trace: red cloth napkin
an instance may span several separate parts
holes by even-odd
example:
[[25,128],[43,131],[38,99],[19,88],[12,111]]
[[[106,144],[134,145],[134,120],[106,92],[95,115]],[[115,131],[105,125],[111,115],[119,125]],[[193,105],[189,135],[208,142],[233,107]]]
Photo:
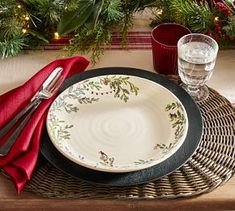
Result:
[[[7,174],[11,177],[16,186],[18,194],[21,191],[26,183],[31,177],[36,164],[39,152],[40,139],[45,121],[48,109],[55,97],[55,96],[47,100],[44,100],[33,114],[28,123],[17,139],[16,143],[14,144],[9,153],[5,156],[0,158],[0,167],[4,169]],[[57,67],[63,67],[63,79],[85,70],[89,63],[85,58],[81,57],[71,57],[73,58],[62,59],[56,60],[47,65],[36,74],[29,80],[25,83],[19,87],[4,94],[0,98],[0,129],[24,107],[25,107],[32,97],[38,90],[42,84],[52,71]],[[0,146],[7,137],[7,135],[0,141]]]

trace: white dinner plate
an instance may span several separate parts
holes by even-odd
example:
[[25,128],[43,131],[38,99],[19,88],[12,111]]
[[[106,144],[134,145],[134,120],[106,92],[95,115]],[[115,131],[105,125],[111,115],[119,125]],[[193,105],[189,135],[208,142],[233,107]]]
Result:
[[94,77],[81,81],[70,86],[59,95],[52,104],[49,110],[47,120],[47,128],[49,136],[56,149],[69,159],[82,166],[92,169],[107,172],[129,172],[144,169],[153,166],[162,162],[168,158],[178,150],[185,140],[188,128],[188,118],[184,107],[178,98],[171,92],[161,85],[145,78],[131,75],[124,75],[115,74],[111,75],[103,75]]

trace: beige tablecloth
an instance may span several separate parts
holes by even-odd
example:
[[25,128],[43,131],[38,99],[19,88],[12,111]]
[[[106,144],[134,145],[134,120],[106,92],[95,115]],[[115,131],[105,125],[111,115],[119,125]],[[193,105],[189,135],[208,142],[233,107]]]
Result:
[[[59,58],[63,55],[63,51],[53,50],[46,50],[44,51],[29,51],[22,53],[16,57],[0,60],[0,94],[20,85],[44,66],[55,59]],[[233,103],[235,103],[235,48],[230,50],[220,50],[219,53],[214,73],[211,79],[208,83],[208,85],[218,91],[222,95],[224,96]],[[97,64],[88,66],[88,69],[100,67],[115,66],[130,67],[141,68],[150,71],[154,71],[152,63],[152,54],[151,50],[106,50],[102,56]],[[89,56],[85,56],[89,61]]]

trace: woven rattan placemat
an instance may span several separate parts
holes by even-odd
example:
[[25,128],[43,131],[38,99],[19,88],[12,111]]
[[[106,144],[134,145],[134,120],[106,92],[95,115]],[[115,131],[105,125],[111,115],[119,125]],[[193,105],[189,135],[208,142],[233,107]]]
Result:
[[167,198],[188,197],[206,193],[211,191],[225,182],[233,175],[235,164],[235,111],[230,102],[214,90],[210,89],[210,95],[208,99],[202,102],[198,103],[201,111],[204,125],[202,139],[200,144],[196,152],[189,161],[180,168],[169,175],[155,181],[140,185],[125,187],[107,187],[99,185],[94,185],[68,175],[64,173],[45,161],[37,167],[32,179],[27,185],[25,190],[30,191],[45,197],[56,198],[101,198],[105,199],[110,198],[133,198],[137,199],[148,198]]

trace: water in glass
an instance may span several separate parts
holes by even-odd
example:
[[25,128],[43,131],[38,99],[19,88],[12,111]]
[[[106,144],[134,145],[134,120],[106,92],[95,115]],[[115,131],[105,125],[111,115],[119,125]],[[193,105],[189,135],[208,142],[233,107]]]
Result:
[[209,91],[205,84],[210,78],[213,72],[216,60],[218,49],[218,45],[215,40],[208,36],[198,33],[193,33],[184,36],[179,40],[177,45],[178,49],[178,69],[179,75],[183,83],[181,87],[185,88],[188,93],[197,101],[205,100],[209,96]]
[[214,49],[209,45],[205,43],[199,42],[190,42],[182,45],[180,50],[179,51],[179,61],[178,59],[179,73],[181,79],[184,83],[190,85],[191,87],[192,88],[196,86],[200,86],[204,85],[206,81],[208,81],[212,74],[212,70],[214,69],[216,57],[216,53]]

